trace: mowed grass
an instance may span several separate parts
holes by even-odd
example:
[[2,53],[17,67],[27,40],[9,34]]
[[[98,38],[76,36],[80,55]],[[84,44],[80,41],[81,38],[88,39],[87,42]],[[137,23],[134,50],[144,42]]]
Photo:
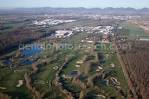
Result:
[[[74,57],[73,53],[75,53],[75,51],[69,50],[65,50],[61,49],[60,50],[53,52],[49,52],[51,51],[42,54],[46,55],[49,62],[45,65],[41,65],[39,69],[39,72],[35,75],[36,77],[36,82],[34,83],[37,89],[41,92],[47,92],[50,90],[50,86],[51,88],[53,87],[51,86],[50,85],[53,80],[55,79],[55,75],[57,71],[57,69],[63,65],[65,61],[65,58],[68,57]],[[69,69],[68,67],[68,71],[67,69],[66,72],[72,70],[71,65]],[[53,68],[57,68],[56,70]],[[69,63],[72,64],[74,63]],[[74,59],[73,61],[75,61]]]
[[32,98],[28,90],[25,86],[25,85],[22,86],[18,88],[15,86],[18,84],[18,80],[23,80],[24,78],[24,73],[26,72],[25,70],[23,71],[24,70],[14,72],[13,70],[5,69],[0,69],[0,87],[3,88],[7,88],[5,89],[0,89],[0,93],[1,92],[8,94],[10,96],[11,96],[12,99],[32,99]]
[[114,68],[117,74],[118,75],[116,75],[119,80],[120,81],[122,86],[125,87],[126,86],[127,88],[127,82],[124,76],[124,72],[123,74],[122,68],[119,62],[116,54],[113,54],[111,57],[110,62],[111,60],[111,63],[115,64],[115,68]]
[[80,70],[76,67],[76,63],[81,57],[82,56],[81,53],[75,51],[71,53],[69,53],[70,57],[70,60],[66,66],[63,70],[64,74],[68,74],[74,70]]
[[17,84],[18,84],[18,80],[23,80],[24,79],[24,75],[25,71],[20,70],[22,71],[18,71],[14,72],[13,70],[3,69],[1,69],[0,72],[0,87],[5,87],[7,91],[8,90],[12,90],[15,89]]
[[[102,47],[101,47],[97,50],[102,53],[104,53],[105,64],[104,62],[103,67],[103,68],[105,72],[107,72],[111,71],[111,74],[106,78],[109,79],[111,77],[115,77],[120,83],[122,85],[120,85],[124,92],[127,93],[128,89],[128,87],[127,82],[123,73],[122,67],[121,66],[118,60],[116,53],[114,53],[114,49],[111,43],[109,44],[103,44]],[[104,91],[106,96],[111,97],[109,96],[114,96],[118,98],[118,99],[121,98],[114,87],[110,86],[101,86],[101,87]],[[115,66],[116,67],[112,67],[111,64],[114,64]]]
[[11,96],[11,99],[33,99],[30,93],[26,87],[24,86],[19,87],[21,88],[16,88],[12,91],[3,92],[6,93],[10,96]]
[[[109,77],[107,78],[111,77],[115,77],[120,83],[120,85],[124,92],[127,93],[128,89],[127,80],[126,80],[121,66],[118,60],[116,53],[112,54],[110,54],[106,59],[106,64],[105,62],[104,67],[105,71],[112,71]],[[104,90],[107,91],[108,94],[113,94],[111,93],[115,94],[114,90],[113,92],[111,92],[111,88],[109,87],[105,87]],[[111,64],[114,64],[115,66],[116,67],[111,67]]]
[[46,65],[40,68],[43,70],[38,73],[37,72],[37,76],[36,74],[38,80],[41,80],[45,82],[48,82],[52,80],[55,73],[55,70],[52,68],[56,65],[52,65],[48,64],[49,65]]

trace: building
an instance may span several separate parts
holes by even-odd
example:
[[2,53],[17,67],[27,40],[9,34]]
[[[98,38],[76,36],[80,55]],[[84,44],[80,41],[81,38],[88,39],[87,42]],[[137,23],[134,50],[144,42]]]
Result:
[[57,38],[61,38],[70,37],[73,33],[73,31],[67,30],[59,30],[54,33],[56,33],[55,36]]

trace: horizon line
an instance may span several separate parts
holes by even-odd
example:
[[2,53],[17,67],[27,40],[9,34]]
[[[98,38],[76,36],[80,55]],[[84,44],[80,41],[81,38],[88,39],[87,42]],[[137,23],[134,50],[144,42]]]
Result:
[[120,8],[127,9],[127,8],[139,10],[140,9],[149,9],[149,7],[143,7],[139,8],[131,7],[112,7],[108,6],[110,7],[102,7],[104,8],[100,7],[3,7],[1,8],[0,6],[0,9],[7,9],[5,10],[14,9],[25,9],[38,8],[55,8],[64,9],[75,8],[73,9],[77,8],[90,9],[102,9],[111,8],[116,9]]

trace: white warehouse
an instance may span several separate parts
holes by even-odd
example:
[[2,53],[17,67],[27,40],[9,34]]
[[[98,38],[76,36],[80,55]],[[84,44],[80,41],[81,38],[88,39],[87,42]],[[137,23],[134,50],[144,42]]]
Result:
[[73,33],[73,31],[67,30],[58,30],[54,33],[56,33],[55,36],[57,38],[61,38],[70,37]]

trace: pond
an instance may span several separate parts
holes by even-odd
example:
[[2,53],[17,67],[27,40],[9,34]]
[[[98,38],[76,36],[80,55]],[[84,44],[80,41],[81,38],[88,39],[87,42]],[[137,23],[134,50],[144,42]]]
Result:
[[6,61],[5,59],[3,63],[6,65],[11,65],[12,63],[13,62],[9,59],[6,59]]
[[21,60],[20,63],[22,65],[32,65],[30,64],[34,63],[34,61],[28,60]]
[[40,54],[41,53],[43,49],[40,45],[36,44],[31,44],[31,45],[21,48],[20,53],[21,51],[21,56],[25,57],[29,57]]

